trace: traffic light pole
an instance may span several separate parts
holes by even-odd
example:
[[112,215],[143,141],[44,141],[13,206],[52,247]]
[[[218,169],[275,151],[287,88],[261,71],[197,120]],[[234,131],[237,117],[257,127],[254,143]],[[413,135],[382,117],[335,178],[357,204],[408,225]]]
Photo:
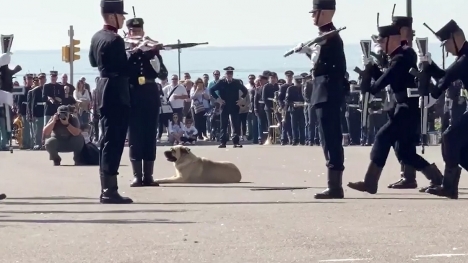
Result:
[[74,55],[75,51],[74,53],[74,30],[72,25],[71,24],[68,32],[69,40],[70,45],[69,43],[70,50],[69,53],[69,63],[70,67],[69,74],[69,84],[70,82],[73,86],[74,85],[73,78],[74,66],[73,68]]
[[[179,47],[178,52],[178,77],[181,78],[181,50]],[[179,40],[177,41],[180,46],[181,42],[181,41]]]

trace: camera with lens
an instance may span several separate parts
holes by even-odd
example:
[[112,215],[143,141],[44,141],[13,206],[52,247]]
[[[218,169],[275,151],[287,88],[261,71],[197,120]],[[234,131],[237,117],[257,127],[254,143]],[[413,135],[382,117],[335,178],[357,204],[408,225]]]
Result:
[[68,119],[70,112],[70,111],[69,107],[65,106],[60,106],[58,109],[58,115],[60,119],[65,121],[66,120]]

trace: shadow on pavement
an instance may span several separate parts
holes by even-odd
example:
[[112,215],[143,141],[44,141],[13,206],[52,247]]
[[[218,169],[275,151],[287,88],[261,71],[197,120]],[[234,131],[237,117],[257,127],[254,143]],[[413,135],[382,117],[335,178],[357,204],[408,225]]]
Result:
[[170,213],[183,212],[187,212],[187,210],[109,210],[107,211],[0,211],[0,214],[110,214],[129,213]]
[[8,200],[94,200],[97,198],[87,197],[83,197],[65,196],[52,196],[48,197],[8,197]]
[[163,184],[159,187],[176,188],[220,188],[245,189],[249,189],[254,191],[267,190],[292,190],[313,189],[324,189],[327,187],[311,187],[297,186],[288,187],[266,186],[258,186],[234,185],[230,184],[222,185],[209,185],[205,184],[201,185],[199,184],[181,185],[165,185]]
[[[265,202],[262,201],[258,202],[136,202],[133,204],[142,205],[269,205],[292,204],[313,204],[318,203],[316,204],[324,203],[322,204],[331,203],[341,203],[343,202],[323,201],[265,201]],[[91,204],[101,205],[98,200],[95,202],[45,202],[41,203],[37,202],[1,202],[0,204],[7,205],[93,205]]]
[[100,220],[61,220],[45,219],[41,220],[39,219],[35,220],[31,219],[32,220],[20,219],[0,219],[0,223],[25,223],[48,224],[68,224],[66,223],[73,224],[192,224],[197,222],[183,221],[173,221],[165,219],[141,220],[104,220],[106,219]]

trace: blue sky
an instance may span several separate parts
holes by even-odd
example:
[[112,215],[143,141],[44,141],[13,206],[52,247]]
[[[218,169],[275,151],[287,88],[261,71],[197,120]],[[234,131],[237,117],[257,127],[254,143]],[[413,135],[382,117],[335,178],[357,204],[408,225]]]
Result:
[[[164,43],[171,43],[179,40],[190,42],[208,42],[214,46],[251,46],[274,45],[293,45],[311,38],[317,33],[309,14],[312,4],[312,0],[167,0],[148,1],[125,0],[126,11],[132,16],[132,4],[135,8],[138,16],[146,20],[145,30],[150,37]],[[99,0],[83,0],[77,1],[61,0],[0,0],[1,34],[16,34],[12,50],[46,50],[59,49],[68,42],[67,30],[70,25],[74,25],[76,38],[82,41],[81,49],[88,49],[91,37],[102,25],[99,8]],[[404,15],[406,11],[406,0],[337,0],[337,10],[334,23],[339,27],[348,27],[341,34],[346,43],[357,42],[362,39],[369,39],[370,35],[376,31],[376,13],[381,12],[381,25],[390,23],[393,4],[397,4],[395,15]],[[468,18],[464,11],[468,10],[468,0],[413,0],[413,16],[415,21],[414,28],[418,37],[429,37],[432,43],[438,40],[422,25],[425,21],[436,30],[453,18],[463,28],[468,28]]]

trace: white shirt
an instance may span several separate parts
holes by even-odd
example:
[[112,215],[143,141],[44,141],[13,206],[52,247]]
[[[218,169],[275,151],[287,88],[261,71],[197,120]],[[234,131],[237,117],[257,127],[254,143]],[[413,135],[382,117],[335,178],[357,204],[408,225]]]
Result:
[[73,93],[73,96],[76,101],[91,101],[89,91],[85,89],[83,93],[77,90],[76,89]]
[[198,132],[196,128],[195,128],[193,124],[189,127],[189,128],[185,126],[183,127],[184,133],[184,137],[191,138],[189,137],[195,136],[199,133]]
[[164,94],[166,98],[167,98],[170,93],[175,89],[175,90],[169,99],[169,101],[172,107],[173,108],[177,109],[178,108],[183,108],[184,106],[184,99],[176,99],[174,98],[175,94],[177,96],[187,95],[187,91],[186,91],[185,87],[179,84],[180,85],[175,86],[175,87],[172,85],[168,85],[165,87],[163,89]]

